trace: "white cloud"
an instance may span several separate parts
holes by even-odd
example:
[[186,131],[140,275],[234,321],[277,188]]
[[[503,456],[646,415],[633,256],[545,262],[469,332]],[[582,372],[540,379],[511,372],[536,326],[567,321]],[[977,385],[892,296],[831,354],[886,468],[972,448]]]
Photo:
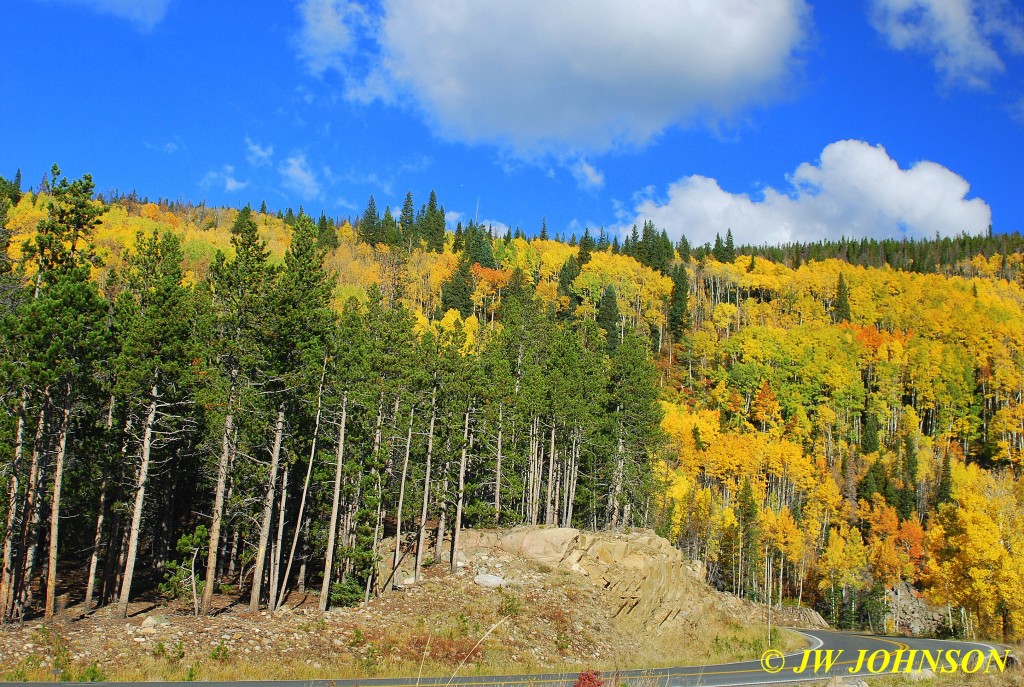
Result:
[[247,135],[245,139],[246,149],[246,159],[252,165],[258,167],[270,164],[273,153],[273,146],[262,147],[259,143],[252,141]]
[[[496,143],[521,155],[609,150],[621,145],[642,145],[668,127],[729,116],[741,108],[778,96],[792,74],[796,53],[805,35],[810,14],[804,0],[577,0],[447,0],[384,0],[380,15],[371,20],[351,3],[334,0],[303,0],[301,7],[308,45],[299,51],[316,74],[333,67],[345,76],[347,97],[360,101],[408,98],[421,109],[440,134],[455,141]],[[354,26],[362,26],[359,36],[375,43],[375,50],[355,50]]]
[[155,144],[148,142],[144,142],[144,146],[149,150],[169,154],[173,154],[179,150],[180,146],[179,142],[175,140],[176,141],[170,141],[160,144]]
[[147,31],[151,29],[163,19],[172,0],[63,0],[63,2],[80,5],[100,13],[113,15],[130,21],[136,25],[140,30]]
[[283,185],[298,194],[305,199],[314,199],[319,197],[321,192],[321,186],[315,175],[310,168],[303,153],[298,153],[286,159],[280,169]]
[[584,190],[598,190],[604,186],[604,174],[590,164],[585,159],[581,158],[571,167],[571,171],[579,187]]
[[206,189],[216,187],[222,185],[225,192],[233,192],[245,189],[249,185],[250,181],[240,181],[235,176],[235,168],[231,165],[225,165],[219,170],[211,170],[205,174],[199,183],[201,187]]
[[669,185],[667,198],[661,201],[650,196],[650,188],[636,202],[633,219],[621,228],[650,219],[676,239],[683,233],[696,244],[712,241],[716,233],[723,235],[730,227],[737,243],[767,244],[853,237],[926,237],[982,232],[991,222],[991,209],[982,199],[966,199],[970,184],[951,170],[931,161],[918,162],[908,169],[901,169],[882,147],[855,140],[843,140],[826,146],[817,164],[803,163],[787,178],[790,188],[783,192],[767,186],[759,198],[726,192],[715,179],[691,175]]
[[296,45],[299,55],[313,74],[319,75],[328,69],[342,69],[344,65],[344,58],[353,42],[352,25],[362,23],[365,19],[365,13],[359,4],[345,0],[300,0],[299,7],[302,23],[300,32],[296,39]]
[[937,69],[949,84],[961,84],[976,88],[988,86],[991,76],[1006,70],[1000,51],[1016,53],[1024,52],[1024,19],[1008,0],[872,0],[871,17],[874,27],[885,36],[892,47],[898,50],[920,50],[930,55]]

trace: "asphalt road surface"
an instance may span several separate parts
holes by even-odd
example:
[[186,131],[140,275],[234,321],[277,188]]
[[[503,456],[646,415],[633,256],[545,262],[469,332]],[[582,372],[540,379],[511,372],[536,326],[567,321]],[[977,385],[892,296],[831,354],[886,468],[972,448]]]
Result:
[[[1001,658],[1006,656],[1006,647],[987,643],[877,636],[818,630],[800,630],[810,640],[807,649],[786,655],[779,652],[754,661],[702,666],[622,671],[615,674],[617,681],[636,687],[724,687],[736,685],[768,685],[823,680],[836,676],[859,678],[895,672],[908,672],[922,668],[936,672],[957,671],[982,672],[999,670],[999,660],[992,658],[993,652]],[[206,687],[415,687],[571,687],[577,678],[577,672],[497,676],[462,676],[438,678],[388,678],[292,681],[205,682]],[[147,686],[176,685],[180,687],[181,683],[147,683]],[[132,685],[136,683],[106,683],[116,685]],[[606,672],[602,675],[606,680],[613,675]]]

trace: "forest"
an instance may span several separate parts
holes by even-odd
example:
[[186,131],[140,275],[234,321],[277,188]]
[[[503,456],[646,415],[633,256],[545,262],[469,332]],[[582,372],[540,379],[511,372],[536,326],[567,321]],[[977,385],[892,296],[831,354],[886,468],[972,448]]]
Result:
[[735,247],[729,231],[713,245],[694,247],[649,224],[623,236],[510,231],[503,236],[473,222],[450,229],[436,194],[416,209],[411,192],[400,210],[379,212],[372,197],[360,217],[342,220],[290,210],[216,208],[123,195],[97,196],[89,175],[71,181],[56,169],[37,188],[22,192],[20,178],[0,181],[0,458],[5,482],[0,617],[6,622],[59,612],[60,604],[114,605],[124,618],[130,601],[145,592],[184,598],[197,615],[211,612],[215,591],[273,611],[295,590],[318,592],[320,608],[357,604],[393,590],[397,567],[454,566],[462,528],[537,524],[587,529],[651,527],[706,566],[711,584],[760,603],[813,605],[837,626],[885,629],[886,589],[908,581],[947,609],[951,635],[1024,637],[1024,297],[1019,234],[910,242],[838,242],[813,246]]

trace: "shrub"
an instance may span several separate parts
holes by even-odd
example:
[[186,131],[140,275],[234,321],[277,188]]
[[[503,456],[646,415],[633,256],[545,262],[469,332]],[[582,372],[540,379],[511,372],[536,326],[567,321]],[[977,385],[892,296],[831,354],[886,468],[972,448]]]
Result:
[[592,670],[580,672],[575,682],[573,687],[602,687],[605,683],[601,676],[601,672]]

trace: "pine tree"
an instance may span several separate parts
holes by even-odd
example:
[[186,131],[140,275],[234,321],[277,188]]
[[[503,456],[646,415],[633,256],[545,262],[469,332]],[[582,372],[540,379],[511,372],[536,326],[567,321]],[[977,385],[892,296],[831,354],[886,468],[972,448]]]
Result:
[[838,280],[836,291],[835,304],[833,310],[833,320],[838,323],[851,321],[851,313],[849,299],[849,291],[842,272],[840,274]]
[[398,223],[403,243],[409,248],[415,247],[419,242],[420,237],[416,234],[416,225],[415,208],[411,191],[406,194]]
[[580,302],[580,298],[575,292],[572,287],[575,280],[581,273],[581,266],[575,255],[570,255],[561,268],[559,274],[559,282],[558,291],[559,295],[567,299],[568,302],[566,314],[571,316]]
[[591,261],[592,253],[597,248],[597,244],[591,236],[588,228],[586,228],[579,242],[579,248],[577,256],[578,261],[581,266],[585,265]]
[[391,212],[390,206],[386,206],[384,215],[381,221],[380,236],[382,242],[391,247],[396,247],[400,246],[402,242],[399,227]]
[[689,279],[686,269],[683,265],[677,265],[672,270],[671,276],[673,285],[669,309],[669,329],[674,339],[678,342],[686,329],[690,327],[690,320],[688,304],[689,294]]
[[193,337],[193,303],[190,291],[184,284],[180,238],[170,232],[159,234],[155,230],[150,237],[137,236],[137,253],[125,257],[124,287],[118,299],[116,308],[120,346],[115,360],[116,380],[114,394],[127,409],[128,415],[139,419],[141,440],[137,444],[136,486],[126,561],[118,605],[118,616],[125,619],[132,587],[146,497],[154,448],[166,442],[163,438],[170,432],[183,433],[182,418],[192,409],[188,407],[194,381],[192,362],[197,353]]
[[358,224],[358,237],[365,243],[375,246],[382,241],[381,222],[373,195],[370,195],[367,206],[360,218]]
[[473,314],[473,306],[472,297],[475,287],[470,262],[465,258],[460,261],[458,268],[451,278],[442,285],[441,294],[441,307],[443,311],[456,310],[465,318]]
[[424,214],[422,224],[422,234],[426,242],[428,251],[439,253],[443,252],[445,243],[446,231],[446,224],[444,208],[438,206],[437,195],[432,189]]
[[38,224],[35,236],[24,246],[24,260],[35,269],[35,297],[25,303],[25,310],[18,318],[20,325],[18,335],[28,353],[31,379],[27,380],[53,405],[45,429],[54,437],[52,446],[53,482],[50,499],[50,525],[44,618],[49,622],[54,614],[63,482],[68,454],[68,439],[72,432],[72,412],[79,403],[96,363],[106,349],[107,328],[104,319],[107,309],[90,274],[92,268],[101,264],[91,239],[105,209],[91,202],[94,186],[90,174],[70,182],[55,164],[51,171],[52,179],[48,184],[51,198],[47,205],[47,217]]
[[538,237],[541,240],[548,240],[549,238],[546,220],[546,216],[542,218],[542,223],[540,231]]
[[218,398],[217,404],[222,410],[216,484],[207,552],[206,579],[200,610],[204,615],[209,612],[216,579],[221,530],[231,460],[236,451],[236,426],[239,411],[249,403],[253,385],[263,381],[258,378],[266,356],[263,321],[268,304],[267,299],[276,271],[268,262],[269,254],[249,213],[240,212],[232,229],[232,245],[235,250],[235,257],[229,263],[222,252],[218,252],[211,270],[210,286],[214,323],[214,340],[208,342],[208,356],[219,374],[211,379],[213,387],[208,393]]
[[338,235],[333,222],[327,218],[326,214],[322,213],[317,224],[317,242],[319,247],[326,251],[335,251],[339,246]]

